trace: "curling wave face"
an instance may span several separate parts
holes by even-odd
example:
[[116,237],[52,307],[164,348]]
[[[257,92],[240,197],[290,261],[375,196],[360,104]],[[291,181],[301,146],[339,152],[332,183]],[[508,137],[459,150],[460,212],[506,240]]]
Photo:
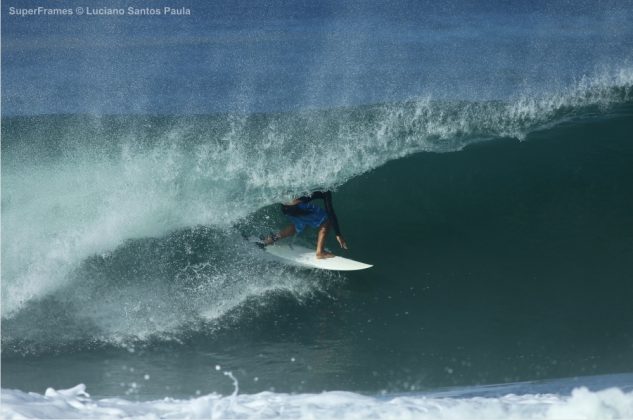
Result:
[[[529,133],[562,123],[607,114],[615,106],[630,103],[633,93],[633,69],[626,67],[581,80],[561,91],[544,96],[521,96],[506,102],[445,102],[427,98],[404,102],[299,113],[165,117],[119,116],[106,117],[54,116],[6,118],[3,123],[2,212],[2,313],[5,345],[36,341],[123,341],[176,332],[228,314],[250,298],[262,296],[273,290],[304,296],[323,289],[332,276],[264,266],[237,238],[236,224],[258,227],[255,214],[262,208],[316,188],[335,188],[390,161],[419,152],[453,152],[480,141],[505,137],[524,139]],[[86,333],[65,337],[49,322],[68,322]]]

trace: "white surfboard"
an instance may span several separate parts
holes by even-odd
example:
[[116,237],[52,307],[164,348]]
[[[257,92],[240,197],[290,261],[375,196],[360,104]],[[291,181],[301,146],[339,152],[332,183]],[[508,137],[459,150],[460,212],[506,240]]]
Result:
[[[338,271],[353,271],[366,269],[372,267],[371,265],[338,256],[324,259],[317,259],[315,253],[315,249],[286,242],[279,242],[266,246],[263,249],[266,253],[285,263],[302,267]],[[256,238],[248,238],[252,242],[259,242],[260,240]]]

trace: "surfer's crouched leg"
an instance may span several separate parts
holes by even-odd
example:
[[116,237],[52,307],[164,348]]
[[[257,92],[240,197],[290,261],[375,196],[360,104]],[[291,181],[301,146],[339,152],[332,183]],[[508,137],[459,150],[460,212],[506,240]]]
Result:
[[292,224],[275,234],[272,234],[263,239],[263,244],[265,245],[269,245],[281,239],[294,235],[296,231],[295,226]]
[[335,256],[335,255],[331,253],[324,250],[325,242],[331,224],[329,220],[327,220],[320,225],[318,233],[317,242],[316,254],[316,258],[319,259],[331,258]]
[[278,233],[274,233],[270,232],[272,233],[266,236],[260,236],[260,242],[258,242],[258,245],[263,248],[267,246],[272,244],[280,239]]

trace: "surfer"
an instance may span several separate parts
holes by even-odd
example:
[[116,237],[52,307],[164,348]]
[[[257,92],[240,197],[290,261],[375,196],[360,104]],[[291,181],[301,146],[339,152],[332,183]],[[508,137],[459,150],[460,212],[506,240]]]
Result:
[[[282,204],[281,211],[289,218],[292,223],[288,226],[275,234],[271,234],[263,240],[264,245],[269,245],[279,240],[302,232],[307,225],[318,229],[316,252],[316,258],[321,259],[335,257],[332,253],[325,251],[325,240],[331,227],[334,229],[338,243],[344,249],[348,249],[346,242],[341,234],[337,218],[332,203],[332,195],[331,191],[316,191],[308,196],[304,196],[297,198],[286,204]],[[322,199],[325,205],[325,209],[311,202],[317,199]]]

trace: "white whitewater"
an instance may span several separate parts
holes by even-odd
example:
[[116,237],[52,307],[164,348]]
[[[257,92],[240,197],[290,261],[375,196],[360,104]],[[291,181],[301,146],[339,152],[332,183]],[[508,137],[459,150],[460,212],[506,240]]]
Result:
[[139,402],[119,398],[93,399],[86,393],[85,385],[81,384],[70,389],[62,390],[47,389],[44,395],[13,390],[2,390],[2,419],[55,418],[77,418],[196,419],[202,418],[219,419],[317,419],[334,418],[357,419],[497,419],[618,419],[633,418],[633,392],[625,392],[617,388],[611,388],[594,392],[582,387],[574,389],[570,395],[544,394],[505,395],[498,397],[472,397],[464,398],[427,396],[423,394],[405,394],[393,396],[366,396],[351,392],[334,391],[317,394],[289,394],[266,392],[250,395],[239,395],[223,396],[214,394],[183,400],[168,398],[160,400]]

